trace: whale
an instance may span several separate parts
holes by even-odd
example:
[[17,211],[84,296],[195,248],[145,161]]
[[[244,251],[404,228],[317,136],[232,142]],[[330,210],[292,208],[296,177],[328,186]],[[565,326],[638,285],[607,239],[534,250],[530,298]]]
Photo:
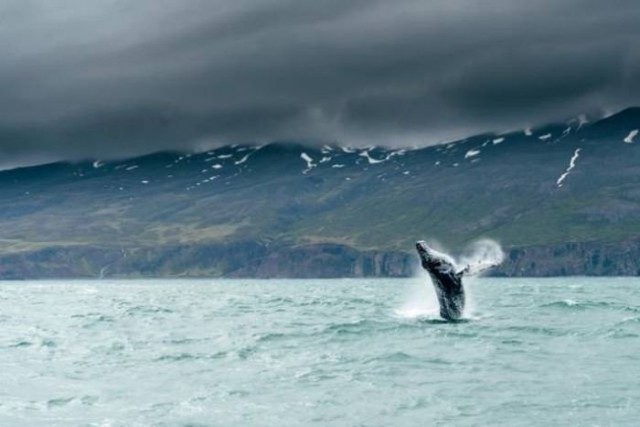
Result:
[[435,289],[439,304],[441,317],[446,320],[453,321],[460,319],[463,314],[465,306],[465,291],[462,282],[462,277],[469,269],[458,270],[454,260],[448,255],[438,251],[428,246],[425,241],[417,241],[416,247],[420,260],[422,266],[428,273]]
[[502,261],[502,256],[500,256],[492,262],[484,262],[479,260],[462,268],[458,268],[453,258],[446,254],[429,247],[425,241],[421,240],[416,242],[416,249],[418,253],[422,267],[428,272],[436,292],[440,309],[440,316],[444,319],[450,321],[454,321],[458,320],[462,317],[465,306],[465,292],[462,280],[463,276],[468,275],[476,275],[488,269],[498,266]]

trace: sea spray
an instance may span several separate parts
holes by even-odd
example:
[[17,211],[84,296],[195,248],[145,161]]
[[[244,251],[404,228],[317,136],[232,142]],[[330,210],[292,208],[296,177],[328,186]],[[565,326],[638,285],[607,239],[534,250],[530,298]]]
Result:
[[505,255],[499,243],[491,239],[481,239],[468,245],[458,259],[457,263],[459,268],[464,268],[469,265],[469,274],[464,281],[466,297],[466,303],[464,316],[468,318],[477,316],[477,306],[475,296],[477,282],[476,278],[491,268],[499,265],[504,261]]
[[472,274],[486,271],[490,268],[500,265],[504,261],[505,255],[499,243],[490,239],[482,239],[472,243],[467,247],[459,258],[457,264],[460,269],[470,265],[470,273]]
[[430,278],[426,272],[422,270],[417,270],[414,275],[409,286],[408,286],[404,300],[400,308],[396,310],[397,315],[404,318],[439,318],[439,305],[435,291]]
[[[466,304],[463,318],[475,318],[476,306],[474,295],[476,286],[475,279],[479,274],[502,263],[505,256],[501,246],[496,241],[489,239],[482,239],[472,243],[466,247],[462,254],[455,262],[456,268],[460,270],[469,266],[469,274],[464,280],[466,299]],[[396,311],[399,316],[406,318],[439,318],[439,303],[430,276],[423,269],[419,268],[415,271],[411,284],[408,288],[402,306]],[[443,253],[447,253],[443,246],[437,242],[429,242],[429,246],[435,248]]]

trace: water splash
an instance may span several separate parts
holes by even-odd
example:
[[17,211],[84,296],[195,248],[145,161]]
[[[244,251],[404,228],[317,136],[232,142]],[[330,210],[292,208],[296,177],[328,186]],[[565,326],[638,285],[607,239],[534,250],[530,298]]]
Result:
[[[411,284],[408,288],[403,303],[396,313],[399,317],[411,319],[440,319],[438,300],[430,277],[424,269],[418,268],[415,273]],[[485,271],[502,263],[505,255],[499,243],[490,239],[481,239],[469,245],[456,262],[456,268],[470,267],[469,276],[477,276]],[[477,306],[474,296],[476,284],[475,277],[467,277],[464,282],[466,297],[466,302],[463,319],[473,319],[477,317]],[[442,250],[443,246],[434,241],[428,244],[446,253],[446,250]]]
[[505,255],[499,243],[490,239],[481,239],[469,245],[459,258],[458,263],[459,266],[470,266],[470,274],[479,274],[491,268],[499,265],[504,261]]
[[439,305],[435,291],[432,285],[431,280],[425,271],[419,270],[414,274],[414,277],[406,291],[404,301],[399,309],[395,310],[398,317],[410,319],[425,318],[429,319],[434,318],[440,318],[439,313]]

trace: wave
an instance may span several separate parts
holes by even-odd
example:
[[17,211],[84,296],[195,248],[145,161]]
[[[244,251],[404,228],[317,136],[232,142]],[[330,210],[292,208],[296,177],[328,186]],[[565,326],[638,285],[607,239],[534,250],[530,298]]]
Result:
[[211,354],[194,354],[185,352],[176,354],[166,354],[158,357],[153,361],[160,362],[175,362],[184,361],[203,360],[207,360],[218,359],[223,358],[227,356],[227,352],[222,351]]
[[568,335],[572,332],[566,329],[561,329],[549,327],[538,325],[525,325],[523,326],[509,326],[503,329],[508,331],[520,333],[531,333],[538,334],[546,336],[563,336]]
[[379,322],[368,319],[362,319],[353,322],[349,322],[333,324],[325,328],[323,332],[326,333],[331,333],[340,335],[345,334],[359,334],[379,329],[383,325]]
[[578,301],[571,299],[564,299],[562,300],[554,301],[542,304],[538,307],[543,308],[555,308],[579,311],[591,309],[603,309],[624,310],[635,311],[635,307],[619,305],[619,303],[615,303],[603,301]]
[[163,307],[143,305],[135,306],[127,309],[125,313],[130,316],[141,314],[166,314],[173,313],[174,311]]

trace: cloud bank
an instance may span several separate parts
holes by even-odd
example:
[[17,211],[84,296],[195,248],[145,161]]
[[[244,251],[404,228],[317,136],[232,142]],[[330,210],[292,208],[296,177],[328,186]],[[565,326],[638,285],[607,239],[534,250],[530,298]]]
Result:
[[167,149],[187,149],[236,142],[263,142],[275,140],[337,141],[349,144],[425,145],[467,136],[475,132],[514,129],[593,111],[621,109],[640,102],[640,1],[624,0],[611,3],[592,0],[537,1],[501,0],[394,1],[358,0],[345,1],[243,0],[4,0],[0,5],[0,152],[5,165],[90,157],[111,158]]

